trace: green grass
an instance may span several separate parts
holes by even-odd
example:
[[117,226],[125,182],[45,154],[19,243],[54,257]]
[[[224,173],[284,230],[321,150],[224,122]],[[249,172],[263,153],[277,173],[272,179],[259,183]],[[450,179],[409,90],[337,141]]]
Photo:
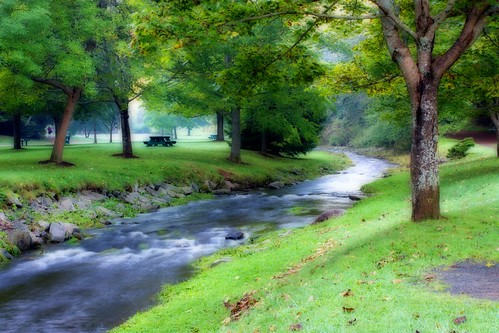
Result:
[[[366,190],[377,195],[361,201],[341,217],[322,224],[288,232],[280,231],[265,236],[253,244],[226,250],[197,262],[199,273],[193,278],[180,284],[166,287],[159,297],[159,304],[148,311],[136,315],[112,332],[290,332],[290,325],[300,324],[304,332],[496,332],[499,325],[497,302],[449,294],[444,284],[438,281],[424,278],[436,270],[461,260],[470,259],[483,263],[497,264],[499,257],[497,241],[499,206],[499,161],[491,149],[475,147],[466,158],[442,165],[441,170],[442,204],[444,219],[415,224],[410,221],[409,177],[407,171],[399,172],[390,177],[367,185]],[[237,321],[230,320],[230,312],[224,305],[225,300],[233,304],[247,293],[252,293],[258,303]],[[210,268],[210,263],[221,257],[231,256],[235,260]],[[466,322],[457,326],[452,320],[466,315]],[[442,151],[453,143],[443,140]],[[344,295],[349,289],[351,296]]]
[[146,147],[137,143],[134,148],[134,153],[141,158],[127,160],[111,156],[120,152],[121,144],[72,145],[65,147],[64,160],[76,165],[72,167],[64,168],[53,165],[40,165],[38,161],[47,160],[50,156],[51,146],[33,146],[17,151],[7,148],[0,148],[0,193],[12,191],[23,197],[29,198],[45,192],[53,192],[60,195],[84,189],[98,189],[121,190],[132,186],[166,181],[178,185],[189,185],[193,181],[202,184],[206,179],[222,182],[221,170],[230,173],[233,181],[244,185],[261,184],[273,179],[288,180],[292,169],[302,176],[297,178],[313,177],[324,171],[343,168],[346,162],[338,158],[334,159],[328,154],[313,151],[304,158],[293,159],[279,158],[265,158],[255,152],[243,151],[242,156],[244,164],[234,164],[226,160],[230,149],[226,143],[210,142],[179,143],[174,147]]

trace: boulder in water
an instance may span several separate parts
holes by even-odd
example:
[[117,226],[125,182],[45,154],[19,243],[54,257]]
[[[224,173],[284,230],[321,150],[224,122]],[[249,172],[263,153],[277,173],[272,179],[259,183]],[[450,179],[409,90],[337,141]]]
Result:
[[351,194],[348,196],[350,200],[355,201],[359,201],[365,198],[365,196],[363,195],[359,195]]
[[66,229],[61,222],[55,222],[50,224],[49,233],[50,238],[51,242],[58,243],[64,242],[66,238]]
[[33,244],[31,234],[27,229],[13,229],[8,232],[8,239],[10,243],[16,246],[19,250],[24,251],[25,251],[31,248]]
[[240,240],[244,238],[244,233],[240,231],[230,231],[225,237],[225,239],[234,240]]

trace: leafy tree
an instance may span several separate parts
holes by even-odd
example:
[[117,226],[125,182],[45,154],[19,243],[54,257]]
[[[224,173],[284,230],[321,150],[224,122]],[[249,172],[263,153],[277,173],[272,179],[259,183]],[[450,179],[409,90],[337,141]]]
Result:
[[318,135],[322,127],[322,123],[326,114],[327,101],[315,90],[302,87],[290,87],[283,85],[272,91],[267,91],[249,100],[243,117],[242,146],[248,149],[259,150],[264,154],[270,153],[294,156],[308,152],[318,144]]
[[[437,159],[438,117],[437,91],[441,80],[451,67],[478,38],[489,21],[496,17],[499,7],[495,1],[477,1],[452,0],[444,1],[415,0],[412,4],[406,1],[384,0],[370,0],[378,11],[373,13],[372,8],[358,1],[335,1],[332,6],[327,2],[318,1],[294,4],[284,1],[275,6],[269,5],[267,12],[250,19],[259,19],[287,15],[303,15],[317,18],[314,24],[318,24],[323,20],[331,21],[342,20],[379,20],[387,49],[392,60],[396,63],[405,82],[411,107],[412,123],[411,176],[412,190],[412,220],[417,221],[440,218],[438,163]],[[451,38],[440,33],[449,34],[448,26],[456,27],[457,33],[453,33]],[[332,9],[342,14],[331,14]]]
[[5,112],[12,116],[13,124],[13,141],[14,149],[21,149],[21,138],[23,134],[27,138],[29,133],[22,134],[22,123],[21,119],[22,115],[32,115],[38,113],[43,109],[45,102],[41,97],[45,90],[37,88],[32,80],[22,75],[18,75],[14,73],[7,68],[0,68],[0,108]]
[[[152,66],[146,66],[144,56],[131,47],[133,35],[132,24],[132,15],[134,11],[134,7],[128,1],[106,0],[99,1],[99,6],[106,9],[106,16],[112,23],[108,34],[105,35],[101,44],[97,51],[99,62],[98,70],[99,76],[98,83],[107,93],[119,111],[120,121],[122,133],[122,153],[120,156],[126,158],[134,158],[133,151],[129,118],[129,106],[132,101],[140,97],[149,80],[147,71]],[[108,121],[107,125],[112,126]],[[108,126],[111,134],[112,130]],[[113,128],[116,128],[113,122]]]
[[59,2],[44,0],[25,0],[19,1],[7,0],[0,3],[0,14],[2,18],[0,22],[0,64],[37,82],[56,88],[66,96],[66,101],[62,117],[57,129],[53,150],[49,161],[55,163],[61,163],[63,159],[63,151],[66,135],[77,104],[85,88],[89,93],[92,89],[92,83],[95,73],[95,64],[92,55],[96,45],[99,41],[99,33],[106,30],[101,14],[94,1],[77,0],[70,2]]

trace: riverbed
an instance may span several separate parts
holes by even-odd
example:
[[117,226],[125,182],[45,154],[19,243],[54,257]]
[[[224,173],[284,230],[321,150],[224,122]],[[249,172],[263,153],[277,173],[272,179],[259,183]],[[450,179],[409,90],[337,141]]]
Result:
[[[174,284],[189,278],[194,273],[191,263],[197,258],[211,254],[225,247],[237,246],[246,240],[270,231],[285,228],[299,228],[309,224],[324,211],[332,209],[346,209],[354,203],[348,196],[360,194],[361,186],[380,177],[391,165],[383,160],[347,153],[354,165],[344,171],[277,190],[263,190],[242,194],[218,197],[211,200],[193,202],[187,205],[167,208],[128,219],[116,219],[108,228],[88,231],[91,237],[75,244],[49,245],[40,250],[29,252],[0,267],[0,332],[104,332],[121,323],[138,311],[146,309],[155,304],[155,296],[163,284]],[[231,231],[242,231],[246,237],[239,241],[224,239]]]

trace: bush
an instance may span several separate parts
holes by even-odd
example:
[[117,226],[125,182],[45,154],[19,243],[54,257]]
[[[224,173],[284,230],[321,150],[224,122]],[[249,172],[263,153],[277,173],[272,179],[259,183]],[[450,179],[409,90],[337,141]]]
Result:
[[474,146],[475,144],[472,138],[468,137],[463,139],[458,142],[451,148],[449,150],[447,154],[447,158],[453,159],[457,159],[465,157],[466,153],[469,149],[470,148]]

